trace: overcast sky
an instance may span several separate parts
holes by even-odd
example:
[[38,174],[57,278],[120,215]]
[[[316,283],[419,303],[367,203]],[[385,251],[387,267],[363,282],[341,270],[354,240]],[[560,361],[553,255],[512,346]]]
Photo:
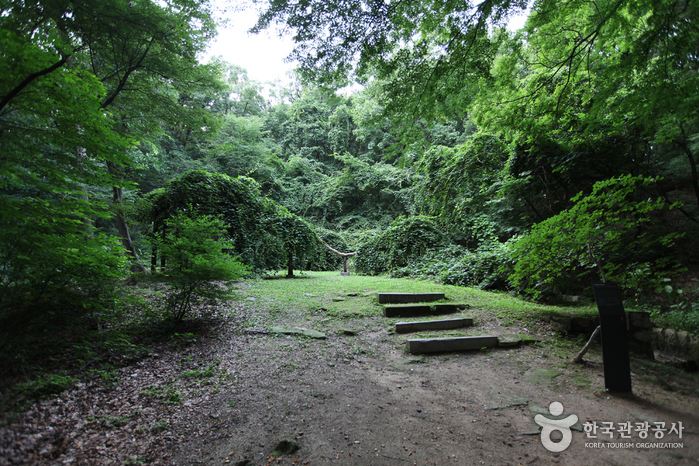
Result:
[[[250,6],[249,0],[214,0],[215,4],[222,10],[229,10],[225,13],[219,13],[230,21],[226,27],[221,27],[217,38],[209,47],[207,54],[203,61],[207,61],[208,57],[221,55],[225,61],[242,67],[247,70],[250,78],[261,83],[272,82],[279,80],[283,83],[290,83],[287,73],[294,68],[294,64],[285,62],[285,58],[290,54],[293,48],[293,42],[289,35],[281,38],[274,30],[267,30],[259,34],[248,34],[247,32],[255,23],[258,16],[257,11]],[[514,30],[522,27],[526,18],[526,14],[510,20],[510,28]]]
[[221,55],[225,61],[242,67],[248,71],[248,76],[252,79],[259,82],[272,82],[277,80],[286,81],[286,73],[294,68],[294,64],[286,63],[285,59],[293,49],[293,42],[290,37],[281,38],[273,31],[265,31],[259,34],[248,34],[247,32],[256,22],[258,16],[256,11],[250,8],[239,11],[230,11],[224,15],[229,21],[226,27],[219,28],[218,38],[209,46],[207,57]]

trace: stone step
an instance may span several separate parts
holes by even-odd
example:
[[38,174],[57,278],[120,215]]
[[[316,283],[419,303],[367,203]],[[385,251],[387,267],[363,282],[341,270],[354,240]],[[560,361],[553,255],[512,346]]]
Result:
[[473,318],[461,318],[459,319],[454,319],[438,320],[414,322],[400,322],[395,324],[395,329],[397,333],[407,333],[432,330],[440,330],[460,328],[471,326],[473,325]]
[[416,303],[437,301],[445,298],[445,293],[377,293],[378,300],[380,304],[401,303]]
[[457,312],[458,310],[466,308],[466,305],[462,304],[443,304],[429,305],[423,304],[419,305],[415,304],[406,304],[402,305],[388,305],[384,307],[384,317],[419,317],[449,314]]
[[408,340],[408,351],[413,354],[460,351],[477,350],[486,347],[494,347],[498,345],[498,338],[494,336],[474,336],[470,337],[437,338],[429,339],[414,339]]

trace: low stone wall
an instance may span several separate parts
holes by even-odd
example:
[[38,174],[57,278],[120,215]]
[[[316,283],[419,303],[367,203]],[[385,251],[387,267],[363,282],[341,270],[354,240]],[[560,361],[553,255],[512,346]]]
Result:
[[[659,350],[681,358],[699,363],[699,336],[683,331],[678,331],[668,328],[658,328],[652,326],[649,312],[626,311],[627,321],[629,350],[637,355],[654,359],[654,350]],[[578,316],[568,317],[553,315],[544,320],[551,323],[552,327],[559,332],[567,334],[581,334],[591,335],[600,322],[599,315]]]
[[685,359],[688,361],[699,361],[699,336],[690,333],[686,331],[679,331],[669,328],[652,328],[652,339],[654,348]]
[[[629,350],[637,355],[653,359],[654,357],[653,348],[652,344],[653,340],[652,327],[649,313],[630,311],[626,311],[627,318],[628,338]],[[590,316],[568,317],[555,316],[551,317],[551,321],[561,332],[576,334],[582,333],[590,336],[600,323],[599,315],[592,315]]]

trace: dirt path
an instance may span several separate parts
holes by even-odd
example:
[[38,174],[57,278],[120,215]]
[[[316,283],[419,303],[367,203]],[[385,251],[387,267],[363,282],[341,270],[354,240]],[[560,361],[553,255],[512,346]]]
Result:
[[[497,319],[483,320],[483,333],[528,332],[540,338],[542,343],[518,348],[418,357],[404,352],[406,336],[390,333],[390,320],[377,316],[343,320],[322,315],[288,312],[283,323],[325,329],[327,340],[259,332],[277,323],[270,312],[244,297],[228,316],[212,320],[214,325],[154,348],[148,357],[116,371],[107,379],[87,380],[56,398],[33,405],[28,411],[0,428],[0,464],[93,465],[153,464],[158,465],[443,465],[540,465],[687,465],[699,463],[699,393],[696,376],[638,359],[632,359],[634,397],[614,397],[604,392],[599,344],[593,347],[584,366],[569,363],[581,343],[557,340],[546,323],[534,328],[501,327]],[[597,433],[597,439],[588,439],[583,432],[573,430],[571,446],[557,454],[546,449],[533,418],[536,413],[549,416],[548,407],[555,400],[564,406],[563,418],[574,413],[581,422],[610,423],[615,429],[622,423],[633,423],[630,440]],[[664,422],[667,429],[682,422],[682,438],[676,433],[666,433],[656,441],[653,432],[643,441],[634,427],[643,422]],[[297,452],[272,458],[276,445],[287,438],[300,446]],[[681,448],[644,448],[635,444],[648,442],[679,443]],[[632,448],[618,448],[619,443],[632,444]]]
[[[516,349],[414,358],[395,347],[392,336],[381,330],[364,332],[356,336],[332,336],[327,340],[311,340],[299,337],[247,336],[231,339],[224,361],[240,376],[241,384],[212,398],[206,407],[212,429],[178,449],[173,464],[257,464],[438,465],[597,464],[640,465],[665,464],[696,464],[699,460],[699,419],[696,399],[665,392],[634,377],[634,397],[615,397],[589,388],[603,386],[599,354],[592,354],[586,367],[571,366],[557,357],[547,357],[541,348],[527,347]],[[634,429],[630,440],[614,438],[612,444],[656,441],[682,443],[683,448],[611,448],[609,436],[597,435],[599,439],[587,439],[584,432],[574,432],[571,447],[558,454],[544,449],[532,418],[532,410],[546,409],[553,400],[562,403],[566,414],[576,414],[581,421],[613,422],[615,426],[623,422],[664,421],[669,429],[672,423],[683,422],[682,440],[675,434],[665,434],[663,440],[640,439]],[[301,448],[296,453],[273,460],[270,452],[283,439],[295,440]],[[551,368],[562,373],[552,379],[531,377],[536,368]],[[605,448],[586,448],[586,444],[605,443]],[[589,382],[578,388],[580,379]]]

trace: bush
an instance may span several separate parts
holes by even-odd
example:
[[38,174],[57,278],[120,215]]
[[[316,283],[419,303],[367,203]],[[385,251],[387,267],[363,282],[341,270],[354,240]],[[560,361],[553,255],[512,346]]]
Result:
[[470,286],[485,289],[505,289],[508,284],[508,277],[511,272],[511,255],[508,246],[502,243],[493,242],[482,245],[474,252],[467,251],[461,256],[445,263],[445,265],[439,274],[439,278],[442,283],[461,286]]
[[[21,316],[23,326],[41,322],[56,324],[73,325],[82,321],[106,318],[118,306],[118,283],[127,273],[128,260],[124,255],[120,241],[115,237],[102,234],[72,233],[60,234],[60,230],[46,232],[28,225],[25,229],[18,231],[0,231],[0,316],[10,318],[14,315]],[[13,233],[14,237],[10,238],[8,233]]]
[[232,242],[230,247],[244,264],[248,264],[255,272],[276,271],[288,266],[290,253],[300,265],[311,258],[317,246],[317,240],[312,228],[307,222],[271,200],[261,196],[258,184],[254,180],[244,177],[233,178],[222,174],[209,173],[200,170],[189,172],[170,181],[164,188],[149,193],[136,208],[138,218],[152,236],[167,234],[167,220],[182,212],[189,212],[190,217],[195,214],[192,210],[193,205],[198,215],[211,215],[223,220],[227,234]]
[[[654,287],[655,281],[643,284],[643,278],[655,275],[667,268],[669,262],[665,253],[679,235],[675,233],[663,234],[662,227],[653,224],[650,214],[663,209],[664,203],[663,199],[652,200],[640,193],[640,188],[652,184],[652,179],[628,175],[596,183],[591,194],[585,196],[581,193],[571,200],[576,204],[569,209],[534,226],[529,235],[521,238],[512,245],[512,252],[515,263],[510,279],[515,287],[527,294],[537,297],[586,282],[592,281],[595,277],[615,281],[628,290],[639,292],[648,287]],[[635,263],[630,267],[631,257]]]
[[219,219],[207,215],[191,218],[180,212],[166,221],[167,229],[166,235],[158,235],[152,240],[166,260],[166,267],[162,272],[168,279],[171,288],[167,303],[168,315],[176,321],[182,320],[195,303],[202,302],[215,304],[229,297],[229,290],[225,285],[216,282],[241,279],[250,269],[228,253],[233,245],[227,234],[224,223]]
[[448,246],[450,242],[448,237],[433,217],[419,216],[412,217],[401,217],[395,220],[384,233],[367,238],[358,250],[355,265],[358,272],[373,275],[405,267],[412,261],[419,259],[432,250]]

